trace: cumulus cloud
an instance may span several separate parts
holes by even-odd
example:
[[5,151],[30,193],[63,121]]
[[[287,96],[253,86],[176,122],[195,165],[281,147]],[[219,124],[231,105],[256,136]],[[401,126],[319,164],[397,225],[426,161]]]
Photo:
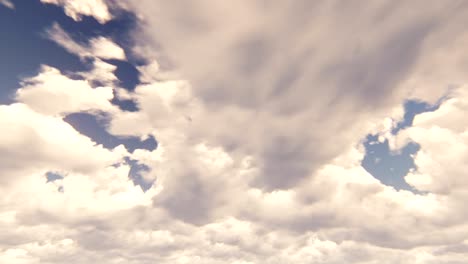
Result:
[[60,118],[46,115],[36,112],[27,105],[20,103],[16,103],[11,105],[1,105],[1,126],[6,134],[1,140],[1,146],[2,158],[0,162],[2,171],[2,181],[13,181],[20,185],[21,181],[16,181],[18,176],[36,171],[42,171],[47,169],[60,171],[65,170],[76,171],[84,173],[93,171],[103,165],[110,165],[118,161],[121,154],[110,152],[97,145],[88,138],[83,136],[77,132]]
[[[358,141],[372,129],[373,123],[383,118],[405,99],[413,88],[402,84],[409,78],[429,35],[435,34],[437,26],[458,6],[454,5],[442,5],[435,1],[425,5],[423,9],[413,7],[409,4],[398,5],[375,3],[364,8],[338,1],[314,3],[295,1],[288,3],[265,3],[261,1],[239,1],[234,4],[204,1],[194,4],[187,1],[166,2],[162,1],[127,1],[144,20],[138,40],[142,40],[140,49],[148,55],[145,45],[154,46],[153,55],[162,60],[167,58],[192,84],[194,94],[211,113],[193,124],[204,136],[227,149],[256,157],[263,171],[252,184],[269,190],[289,188],[340,153],[342,149]],[[418,10],[411,14],[407,13],[407,9]],[[385,19],[376,14],[386,14]],[[224,126],[227,121],[232,126]]]
[[107,22],[112,19],[112,16],[107,5],[105,0],[41,0],[42,3],[59,5],[63,7],[67,15],[76,21],[80,21],[83,15],[86,16],[91,16],[93,17],[102,24]]
[[468,111],[468,94],[465,84],[451,94],[449,99],[443,103],[437,111],[425,113],[417,116],[414,121],[414,126],[407,129],[397,138],[399,144],[409,141],[418,142],[421,146],[421,150],[415,155],[415,163],[418,168],[406,177],[408,182],[421,190],[448,195],[457,192],[464,193],[468,182],[464,176],[463,176],[468,169],[463,161],[468,157],[468,148],[467,133],[468,125],[465,119],[466,112]]
[[[22,88],[18,89],[17,94],[17,100],[26,104],[33,109],[38,112],[49,115],[63,115],[68,113],[86,111],[112,111],[115,107],[109,102],[113,97],[113,87],[102,87],[92,88],[88,80],[73,80],[61,74],[57,69],[45,66],[43,66],[40,73],[35,77],[25,80]],[[101,77],[100,80],[106,80],[102,75],[95,76],[96,72],[92,71],[92,77]]]
[[[143,19],[134,51],[147,51],[148,65],[139,66],[141,83],[131,92],[115,87],[114,68],[103,59],[125,59],[123,51],[108,40],[96,38],[85,44],[77,43],[56,24],[49,32],[50,38],[72,53],[94,59],[94,69],[77,74],[84,80],[73,80],[51,67],[43,67],[37,75],[23,81],[14,104],[0,106],[0,127],[6,132],[0,141],[1,198],[0,203],[0,261],[11,263],[160,263],[244,264],[307,263],[462,264],[468,256],[465,171],[468,145],[464,115],[467,110],[466,86],[460,86],[436,111],[416,116],[413,125],[393,135],[391,129],[403,117],[402,104],[406,98],[415,98],[430,101],[443,95],[452,82],[463,82],[462,73],[451,75],[450,70],[463,63],[465,5],[444,2],[379,3],[357,6],[345,1],[269,3],[262,1],[238,1],[234,3],[206,1],[129,1],[127,7]],[[369,132],[391,139],[396,152],[410,140],[420,144],[421,149],[414,157],[417,167],[404,178],[417,192],[395,189],[380,183],[360,165],[364,155],[362,141]],[[158,148],[152,151],[137,149],[131,155],[122,146],[107,150],[76,131],[61,119],[66,113],[103,111],[109,118],[108,132],[117,136],[143,136],[151,134],[158,140]],[[125,160],[130,157],[150,167],[147,177],[157,182],[145,193],[128,178],[130,166]],[[124,112],[110,104],[114,92],[121,98],[135,100],[138,111]],[[439,87],[427,89],[425,75],[428,69],[439,77]],[[47,171],[63,176],[51,182],[45,178]],[[174,72],[187,78],[168,80]],[[105,83],[106,87],[91,87],[92,81]],[[441,63],[446,67],[427,67]]]

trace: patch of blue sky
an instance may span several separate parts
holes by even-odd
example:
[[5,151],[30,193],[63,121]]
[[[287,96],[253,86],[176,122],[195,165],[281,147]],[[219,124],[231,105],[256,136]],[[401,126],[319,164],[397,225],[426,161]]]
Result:
[[15,9],[0,7],[0,31],[2,35],[0,43],[0,57],[2,61],[0,64],[0,103],[10,103],[13,99],[14,93],[19,86],[19,82],[22,78],[36,74],[41,64],[45,64],[59,68],[64,71],[81,71],[86,69],[84,63],[75,55],[69,53],[44,37],[42,32],[55,21],[65,21],[70,19],[59,8],[42,5],[39,1],[24,0],[15,2]]
[[60,180],[64,178],[60,173],[56,172],[55,172],[50,171],[46,173],[45,176],[47,180],[47,183],[57,181],[55,180]]
[[149,136],[147,139],[143,140],[137,137],[121,137],[110,134],[106,129],[107,120],[105,116],[97,116],[87,113],[74,113],[66,116],[63,120],[73,126],[75,130],[88,137],[98,144],[102,144],[106,148],[111,149],[121,144],[123,144],[130,153],[137,149],[155,150],[157,147],[157,142],[153,136]]
[[[58,69],[72,78],[79,78],[77,72],[86,71],[92,69],[92,61],[80,59],[77,55],[70,53],[54,42],[48,39],[45,32],[56,22],[78,43],[86,43],[92,38],[101,36],[110,38],[125,50],[127,61],[111,60],[104,60],[117,67],[114,73],[119,80],[119,86],[132,92],[139,83],[139,75],[136,66],[146,63],[145,59],[133,54],[131,48],[134,44],[130,34],[135,27],[137,19],[135,15],[121,10],[113,10],[114,19],[102,25],[92,17],[84,16],[81,21],[76,21],[66,15],[61,7],[53,5],[46,5],[37,0],[19,0],[14,2],[15,8],[11,9],[0,4],[0,31],[2,35],[0,43],[0,104],[8,104],[13,102],[15,92],[19,87],[22,79],[36,75],[41,65],[47,65]],[[101,120],[92,115],[84,113],[76,113],[66,116],[65,120],[73,126],[77,131],[90,138],[98,144],[110,149],[122,144],[131,152],[137,149],[155,150],[157,146],[156,140],[151,136],[144,140],[137,137],[117,137],[107,132],[105,119]],[[142,173],[149,171],[149,167],[129,158],[126,162],[131,166],[129,177],[145,191],[152,186],[152,182],[148,182],[143,178]],[[136,103],[130,100],[121,100],[114,98],[111,102],[126,111],[138,111]],[[47,182],[53,182],[64,177],[58,173],[48,171],[45,175]],[[63,192],[63,186],[58,190]]]
[[[391,186],[398,190],[407,190],[417,192],[403,179],[410,171],[417,169],[415,165],[413,156],[419,151],[420,145],[415,142],[411,142],[398,151],[391,151],[388,140],[379,141],[379,135],[373,135],[369,134],[363,142],[366,152],[361,164],[361,166],[382,183],[386,185]],[[404,119],[397,123],[391,132],[394,136],[401,130],[412,126],[415,116],[425,112],[429,112],[437,110],[446,97],[445,96],[432,105],[426,102],[414,100],[407,100],[404,104]]]
[[431,112],[437,110],[442,102],[442,100],[439,100],[436,104],[432,105],[426,102],[414,100],[407,100],[404,104],[404,112],[405,110],[404,116],[402,121],[398,122],[396,126],[392,129],[392,134],[396,135],[399,131],[408,127],[412,126],[415,116],[422,113],[427,112]]
[[[139,73],[135,66],[129,62],[117,60],[104,60],[107,62],[116,66],[117,68],[114,73],[119,80],[119,85],[124,88],[132,92],[139,83]],[[134,112],[138,111],[138,107],[136,103],[132,100],[124,100],[114,97],[111,102],[113,104],[118,106],[121,110]]]
[[[109,37],[124,49],[129,61],[125,62],[113,60],[108,62],[117,66],[115,73],[122,87],[132,91],[138,82],[138,73],[135,66],[143,64],[144,60],[133,55],[130,48],[133,44],[130,35],[136,24],[136,19],[134,15],[121,10],[114,19],[105,24],[101,24],[92,17],[84,16],[82,20],[77,22],[65,15],[63,9],[54,5],[45,5],[36,0],[14,1],[15,9],[11,9],[0,5],[0,31],[2,35],[0,43],[0,56],[1,60],[0,67],[0,103],[5,104],[13,102],[15,90],[19,88],[21,79],[37,74],[41,64],[48,65],[59,69],[66,74],[73,76],[76,72],[89,70],[92,66],[91,61],[87,60],[82,60],[77,56],[68,52],[46,37],[44,32],[56,22],[78,42],[85,43],[91,38],[99,36]],[[138,107],[132,102],[120,102],[116,98],[115,103],[124,110],[135,111]]]
[[404,180],[404,176],[412,169],[416,169],[412,155],[416,154],[420,147],[417,143],[410,143],[397,152],[392,152],[390,149],[388,139],[383,142],[379,142],[378,135],[368,135],[364,143],[364,145],[366,152],[364,159],[362,161],[362,165],[365,169],[382,183],[386,185],[391,186],[398,190],[404,189],[405,190],[410,190],[414,189]]
[[[52,183],[56,181],[61,180],[65,177],[64,176],[57,172],[50,171],[45,174],[46,179],[46,183]],[[57,191],[63,193],[64,191],[64,187],[61,185],[60,184],[57,188]]]
[[146,192],[148,190],[153,186],[154,182],[155,181],[148,180],[143,177],[143,174],[146,173],[150,172],[150,167],[137,161],[138,160],[131,159],[127,157],[126,161],[130,166],[130,170],[128,176],[133,182],[136,185],[140,186],[142,190]]

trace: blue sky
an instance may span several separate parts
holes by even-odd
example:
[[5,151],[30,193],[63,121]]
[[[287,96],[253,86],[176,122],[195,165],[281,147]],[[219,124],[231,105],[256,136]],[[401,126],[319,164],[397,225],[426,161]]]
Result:
[[465,80],[468,7],[462,2],[412,1],[401,3],[386,1],[359,6],[339,0],[272,2],[242,0],[234,2],[121,0],[0,0],[0,126],[4,134],[0,141],[0,226],[0,263],[214,263],[323,263],[462,264],[468,257],[465,199],[467,195],[468,124],[464,118],[468,107],[468,95]]

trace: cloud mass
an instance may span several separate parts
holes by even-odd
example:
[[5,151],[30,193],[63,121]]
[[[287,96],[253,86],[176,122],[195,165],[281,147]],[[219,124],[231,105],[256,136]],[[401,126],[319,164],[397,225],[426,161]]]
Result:
[[[0,263],[110,263],[291,264],[315,263],[392,264],[463,264],[468,258],[468,214],[463,202],[468,198],[465,161],[468,157],[468,123],[464,118],[468,109],[468,96],[465,75],[468,7],[462,2],[418,1],[399,2],[381,1],[359,6],[346,1],[301,1],[277,2],[240,0],[235,2],[191,1],[61,1],[41,0],[59,6],[79,26],[87,15],[104,25],[114,24],[125,11],[135,15],[135,26],[128,34],[132,41],[123,41],[111,34],[84,37],[69,27],[54,23],[43,31],[44,37],[78,58],[86,67],[85,71],[71,73],[44,64],[31,76],[22,78],[12,104],[0,105],[0,127],[4,133],[0,140]],[[367,154],[366,139],[370,134],[376,137],[374,144],[388,143],[388,156],[401,154],[409,144],[417,144],[419,150],[404,156],[404,162],[415,164],[402,179],[410,188],[402,189],[380,181],[362,166]],[[74,128],[66,116],[84,114],[94,117],[109,137],[104,145]],[[157,140],[157,147],[129,147],[110,141],[130,138]],[[132,66],[138,80],[134,89],[121,87],[124,63]],[[403,105],[410,100],[440,107],[412,114]],[[135,103],[135,110],[125,110],[114,103],[117,99]],[[385,155],[374,153],[376,166]],[[406,116],[413,114],[415,119],[403,126]]]

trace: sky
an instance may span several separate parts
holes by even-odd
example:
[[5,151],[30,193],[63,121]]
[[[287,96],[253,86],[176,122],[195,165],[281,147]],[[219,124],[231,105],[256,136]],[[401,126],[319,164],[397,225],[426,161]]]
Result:
[[458,0],[363,1],[359,3],[341,0],[291,1],[240,0],[236,1],[182,0],[0,0],[0,210],[0,264],[89,264],[193,264],[465,264],[468,257],[468,211],[464,203],[468,198],[468,85],[468,52],[468,1]]

